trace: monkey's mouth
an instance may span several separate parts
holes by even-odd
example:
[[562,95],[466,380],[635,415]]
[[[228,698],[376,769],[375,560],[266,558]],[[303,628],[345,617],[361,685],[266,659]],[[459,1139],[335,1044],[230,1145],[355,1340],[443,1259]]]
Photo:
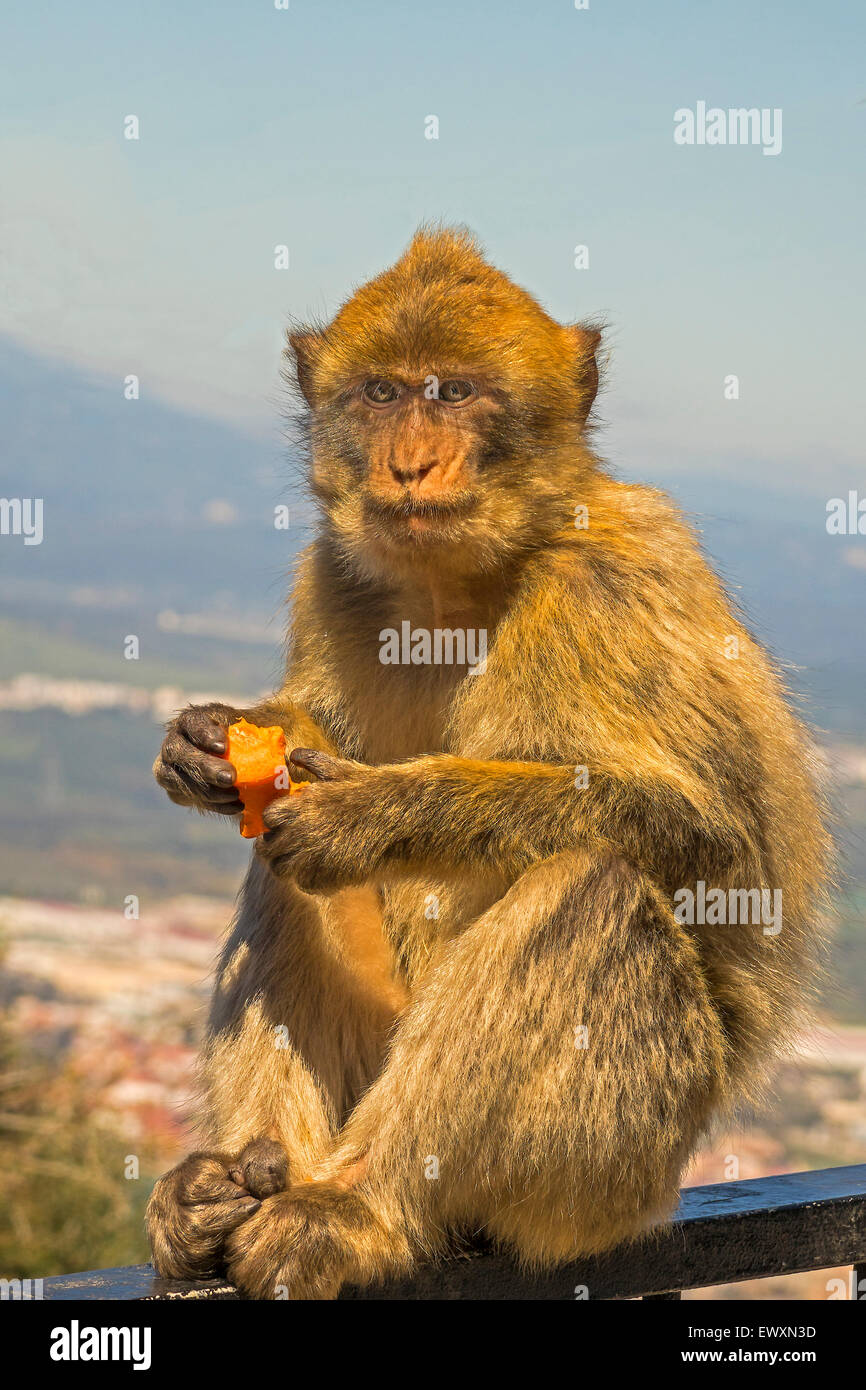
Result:
[[468,492],[447,501],[407,498],[392,502],[370,497],[365,499],[365,515],[391,543],[407,545],[426,543],[446,544],[458,541],[463,535],[463,524],[476,509],[477,499]]

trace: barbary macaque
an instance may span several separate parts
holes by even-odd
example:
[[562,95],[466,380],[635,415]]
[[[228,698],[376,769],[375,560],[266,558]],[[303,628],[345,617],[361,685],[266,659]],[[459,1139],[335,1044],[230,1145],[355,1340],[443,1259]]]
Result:
[[[684,1166],[711,1124],[759,1094],[773,1055],[797,1029],[813,983],[829,850],[811,745],[769,660],[743,625],[675,506],[659,491],[614,480],[593,453],[588,417],[597,391],[598,328],[557,324],[532,296],[487,263],[468,232],[425,227],[394,266],[357,291],[326,326],[290,332],[288,352],[307,421],[310,485],[318,505],[318,533],[298,564],[283,688],[256,708],[191,707],[172,722],[154,772],[174,802],[230,817],[242,810],[225,757],[227,725],[237,718],[284,728],[293,770],[311,785],[269,807],[220,963],[203,1056],[201,1148],[156,1184],[147,1215],[155,1265],[166,1276],[225,1272],[247,1297],[332,1299],[341,1288],[403,1275],[480,1234],[536,1267],[602,1251],[663,1221],[674,1207]],[[674,896],[702,882],[747,904],[764,889],[782,895],[781,930],[748,913],[742,922],[685,921]],[[485,633],[484,662],[454,660],[454,634]],[[414,633],[408,659],[383,660],[384,633]]]

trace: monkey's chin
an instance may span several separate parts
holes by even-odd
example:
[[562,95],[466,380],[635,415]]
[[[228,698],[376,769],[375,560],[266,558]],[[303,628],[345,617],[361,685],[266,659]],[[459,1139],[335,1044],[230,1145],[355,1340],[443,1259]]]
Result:
[[403,556],[432,552],[445,552],[462,548],[467,538],[467,526],[453,518],[445,519],[418,515],[406,518],[396,525],[383,525],[379,523],[376,528],[376,541],[385,551]]
[[403,526],[368,524],[353,535],[346,546],[354,568],[371,579],[400,584],[422,581],[430,574],[448,574],[455,579],[469,580],[483,567],[475,545],[470,543],[469,527],[454,522],[434,524],[421,528],[409,528],[404,518]]
[[469,528],[469,517],[466,509],[419,510],[395,510],[391,513],[383,509],[372,508],[366,511],[364,530],[369,541],[393,553],[409,554],[413,552],[462,546],[466,541]]

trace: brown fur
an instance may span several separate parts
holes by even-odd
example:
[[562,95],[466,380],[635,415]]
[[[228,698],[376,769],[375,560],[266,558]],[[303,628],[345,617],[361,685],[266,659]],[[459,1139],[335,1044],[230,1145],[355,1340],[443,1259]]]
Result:
[[[468,234],[422,230],[398,264],[355,294],[326,328],[291,334],[299,384],[309,406],[310,472],[322,524],[297,573],[285,686],[272,702],[245,714],[261,723],[281,722],[314,785],[272,806],[220,967],[203,1063],[205,1152],[213,1152],[215,1197],[249,1140],[277,1141],[289,1158],[288,1186],[239,1220],[227,1209],[221,1257],[245,1293],[261,1297],[333,1297],[345,1281],[373,1282],[446,1250],[460,1232],[487,1233],[526,1261],[546,1263],[604,1249],[638,1234],[671,1212],[683,1166],[713,1119],[756,1093],[769,1062],[797,1026],[812,979],[829,850],[808,737],[790,712],[778,674],[736,616],[683,519],[662,493],[612,480],[588,446],[585,424],[597,382],[595,328],[563,328],[483,258]],[[215,789],[220,732],[232,711],[189,711],[171,726],[156,773],[176,801],[235,814],[235,792]],[[188,1217],[201,1203],[201,1155],[193,1178],[183,1165],[158,1183],[148,1217],[158,1268],[211,1268],[220,1242]],[[755,926],[684,926],[673,917],[672,894],[703,879],[710,887],[782,888],[785,924],[776,937]],[[486,628],[491,648],[483,675],[452,665],[381,665],[380,632],[408,620],[414,628]],[[477,395],[456,408],[422,395],[431,375],[470,381]],[[401,388],[398,401],[374,408],[361,389],[381,377]],[[588,507],[588,527],[574,526],[575,506]],[[739,638],[739,659],[725,656],[729,637]]]

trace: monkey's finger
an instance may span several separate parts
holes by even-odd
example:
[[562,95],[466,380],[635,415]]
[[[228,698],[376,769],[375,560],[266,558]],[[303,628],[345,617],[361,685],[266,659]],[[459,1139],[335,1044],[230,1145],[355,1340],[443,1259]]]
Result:
[[209,785],[222,788],[233,787],[236,779],[236,770],[233,765],[225,759],[206,755],[202,755],[197,762],[196,769]]
[[287,1155],[279,1143],[265,1138],[260,1138],[249,1143],[241,1153],[236,1164],[229,1172],[230,1178],[258,1198],[264,1198],[284,1189],[288,1181],[289,1164]]
[[191,773],[167,763],[161,758],[155,762],[153,772],[158,783],[178,805],[202,805],[225,814],[239,813],[243,808],[234,786],[213,787],[203,783]]
[[182,788],[196,796],[196,800],[220,809],[236,805],[241,807],[241,803],[236,786],[216,786],[208,785],[202,786],[194,777],[188,776],[181,769],[178,773],[178,780]]
[[197,794],[175,769],[158,758],[153,766],[153,771],[156,781],[168,794],[171,800],[182,805],[193,805],[197,798]]
[[199,794],[195,796],[167,791],[167,795],[173,803],[185,808],[193,808],[207,811],[217,814],[232,817],[242,814],[244,809],[243,803],[237,799],[226,801],[211,800]]
[[295,748],[290,755],[290,762],[296,767],[311,773],[319,781],[332,781],[345,779],[363,769],[363,765],[344,759],[340,759],[321,751],[304,748]]
[[156,781],[168,794],[170,799],[179,805],[193,805],[193,799],[189,791],[182,783],[177,773],[165,764],[160,756],[154,762],[152,771]]
[[234,1180],[228,1174],[215,1180],[211,1178],[205,1190],[195,1183],[191,1189],[181,1197],[181,1206],[197,1210],[209,1206],[222,1206],[251,1200],[252,1195],[248,1189]]
[[202,802],[219,809],[241,804],[236,787],[232,786],[203,786],[193,777],[187,776],[182,770],[177,772],[175,788],[194,796],[197,802]]
[[200,751],[181,734],[173,730],[165,739],[161,753],[161,763],[183,774],[198,786],[231,788],[235,782],[236,768],[224,758],[209,755]]
[[258,839],[258,848],[264,852],[274,848],[279,838],[277,832],[282,831],[303,813],[298,803],[303,800],[303,795],[277,797],[263,812],[262,817],[267,829]]
[[194,800],[188,796],[179,794],[166,789],[169,798],[173,803],[186,808],[194,807],[195,803]]
[[221,725],[212,713],[204,709],[194,707],[184,711],[178,716],[175,726],[186,739],[202,751],[217,754],[224,753],[227,747],[226,734],[226,726]]

